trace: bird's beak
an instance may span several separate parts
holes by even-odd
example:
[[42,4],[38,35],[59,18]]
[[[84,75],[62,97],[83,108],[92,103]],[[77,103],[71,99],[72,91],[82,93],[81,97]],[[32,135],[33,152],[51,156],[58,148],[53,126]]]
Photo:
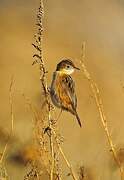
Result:
[[73,67],[77,70],[81,70],[77,67]]

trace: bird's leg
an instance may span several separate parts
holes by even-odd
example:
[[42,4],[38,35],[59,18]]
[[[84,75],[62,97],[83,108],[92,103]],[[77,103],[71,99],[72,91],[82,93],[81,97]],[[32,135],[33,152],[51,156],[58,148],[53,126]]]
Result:
[[62,107],[61,110],[56,120],[56,123],[60,117],[62,113]]
[[56,124],[60,117],[62,112],[62,108],[58,116],[57,117],[57,118],[51,120],[52,124],[52,125],[56,125]]

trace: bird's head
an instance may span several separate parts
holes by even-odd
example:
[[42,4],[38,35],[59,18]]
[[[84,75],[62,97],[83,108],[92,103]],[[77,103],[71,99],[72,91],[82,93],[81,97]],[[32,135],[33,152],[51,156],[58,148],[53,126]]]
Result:
[[77,70],[81,70],[75,66],[73,62],[69,59],[65,59],[61,61],[57,64],[56,72],[57,71],[70,75],[71,74],[75,71],[75,68]]

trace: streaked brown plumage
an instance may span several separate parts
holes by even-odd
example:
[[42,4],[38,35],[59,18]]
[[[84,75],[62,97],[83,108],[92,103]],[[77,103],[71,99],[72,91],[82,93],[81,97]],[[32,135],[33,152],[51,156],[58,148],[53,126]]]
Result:
[[57,65],[56,71],[53,74],[53,78],[50,91],[52,101],[54,105],[63,110],[69,111],[71,113],[76,116],[77,119],[80,126],[81,128],[81,122],[76,110],[77,106],[77,98],[75,92],[75,84],[71,76],[69,75],[73,73],[75,69],[78,69],[79,71],[79,68],[75,67],[74,63],[71,60],[67,59],[65,60],[63,60],[58,64]]

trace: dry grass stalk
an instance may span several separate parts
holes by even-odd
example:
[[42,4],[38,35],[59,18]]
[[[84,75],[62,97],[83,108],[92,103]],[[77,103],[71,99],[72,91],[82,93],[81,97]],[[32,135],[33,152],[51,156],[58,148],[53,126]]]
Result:
[[8,179],[8,174],[7,176],[6,170],[3,165],[3,160],[4,160],[8,145],[12,135],[13,135],[14,118],[13,111],[13,98],[12,93],[14,80],[12,76],[9,89],[9,97],[10,107],[11,121],[11,129],[10,134],[7,139],[6,143],[4,147],[4,149],[0,158],[0,179],[3,180],[1,179],[6,180]]
[[74,170],[73,170],[71,165],[67,159],[60,145],[57,143],[58,148],[66,164],[70,171],[70,174],[74,180],[78,180],[75,174]]
[[57,146],[66,164],[70,171],[70,174],[74,180],[78,180],[72,167],[66,156],[61,147],[59,143],[58,142],[58,138],[54,130],[53,129],[54,136],[56,143]]
[[13,76],[12,76],[9,89],[9,97],[10,107],[11,121],[11,130],[10,135],[9,135],[4,148],[2,155],[0,159],[0,163],[2,164],[6,151],[11,137],[13,135],[14,123],[13,107],[13,97],[12,92],[13,88],[14,80]]
[[124,176],[123,178],[123,168],[119,159],[117,155],[117,153],[115,147],[113,143],[112,138],[109,131],[107,123],[106,116],[104,111],[102,99],[100,93],[100,91],[97,84],[95,83],[87,69],[87,68],[84,62],[85,60],[85,41],[82,46],[82,53],[80,62],[83,69],[84,74],[86,78],[89,81],[92,92],[94,96],[95,101],[97,106],[100,117],[100,119],[102,123],[103,127],[105,131],[105,133],[107,137],[109,145],[110,145],[111,151],[113,155],[113,157],[120,171],[121,179],[122,180],[123,180]]
[[10,93],[9,94],[10,107],[11,119],[11,136],[13,134],[14,126],[14,120],[13,107],[13,102],[12,91],[14,80],[13,76],[12,76],[9,90]]

